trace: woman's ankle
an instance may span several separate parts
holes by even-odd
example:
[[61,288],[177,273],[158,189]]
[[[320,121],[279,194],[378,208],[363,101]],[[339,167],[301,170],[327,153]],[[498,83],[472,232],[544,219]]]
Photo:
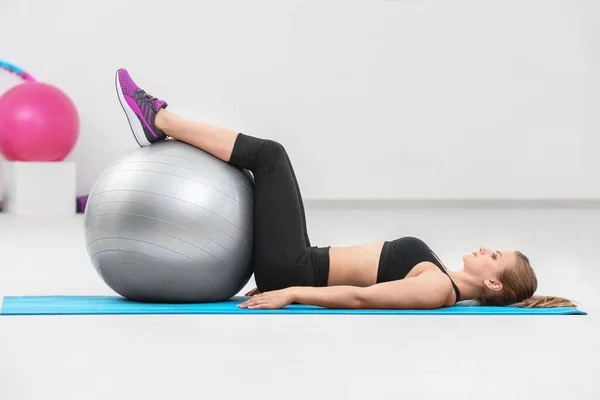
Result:
[[169,112],[163,108],[156,113],[154,121],[155,127],[164,132],[168,131],[169,119]]

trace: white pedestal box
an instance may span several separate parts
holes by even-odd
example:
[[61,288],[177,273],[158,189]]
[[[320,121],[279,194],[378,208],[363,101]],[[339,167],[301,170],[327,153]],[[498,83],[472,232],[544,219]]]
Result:
[[58,162],[11,162],[2,163],[3,177],[3,192],[4,212],[19,215],[68,215],[76,213],[76,163],[66,161]]

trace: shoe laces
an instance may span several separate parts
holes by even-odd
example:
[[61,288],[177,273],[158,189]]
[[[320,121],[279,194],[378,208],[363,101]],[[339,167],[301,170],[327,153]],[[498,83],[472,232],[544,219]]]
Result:
[[154,103],[154,101],[158,100],[158,99],[145,92],[145,91],[140,89],[141,99],[144,99],[150,102]]

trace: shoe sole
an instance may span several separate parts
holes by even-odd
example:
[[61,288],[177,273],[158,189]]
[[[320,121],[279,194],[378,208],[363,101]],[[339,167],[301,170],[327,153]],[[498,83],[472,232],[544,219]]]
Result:
[[119,70],[115,75],[115,84],[118,97],[121,105],[126,115],[131,129],[135,139],[140,147],[148,146],[151,144],[148,140],[145,134],[144,129],[137,115],[128,105],[124,97],[120,84],[118,77]]

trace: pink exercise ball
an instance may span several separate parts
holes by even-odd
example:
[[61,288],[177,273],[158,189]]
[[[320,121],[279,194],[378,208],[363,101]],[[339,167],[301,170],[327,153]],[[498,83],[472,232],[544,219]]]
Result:
[[17,161],[60,161],[67,157],[74,147],[79,135],[79,119],[77,111],[73,103],[67,95],[59,89],[49,84],[36,82],[20,84],[10,89],[0,97],[0,151],[8,160]]

